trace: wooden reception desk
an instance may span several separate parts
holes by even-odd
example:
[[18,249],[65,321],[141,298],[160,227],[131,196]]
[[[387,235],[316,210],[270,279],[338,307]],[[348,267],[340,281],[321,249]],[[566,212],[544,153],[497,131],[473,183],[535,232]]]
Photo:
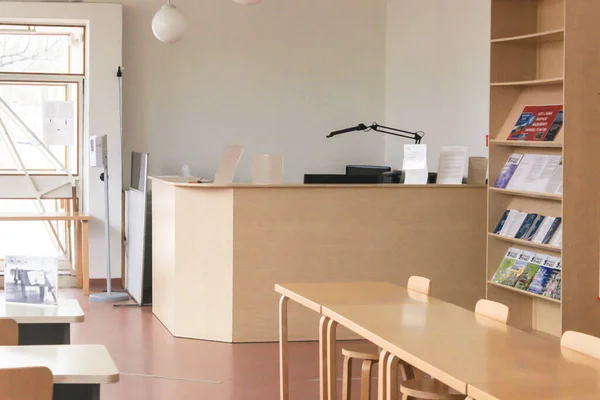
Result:
[[[169,178],[152,178],[153,206],[153,312],[174,336],[230,342],[278,341],[278,296],[273,289],[275,282],[384,281],[404,285],[410,275],[420,275],[432,279],[432,296],[472,309],[478,299],[485,297],[486,203],[485,186],[423,185],[223,185],[181,183]],[[291,303],[289,332],[291,340],[317,340],[318,315]],[[347,339],[348,333],[340,330],[338,337]]]

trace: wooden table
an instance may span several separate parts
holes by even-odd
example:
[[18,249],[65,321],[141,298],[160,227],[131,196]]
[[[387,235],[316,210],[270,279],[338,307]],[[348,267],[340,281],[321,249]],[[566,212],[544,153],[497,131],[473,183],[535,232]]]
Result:
[[[553,400],[573,398],[600,398],[600,361],[560,347],[559,340],[526,333],[446,302],[434,298],[416,294],[395,285],[376,283],[350,283],[346,284],[288,284],[276,286],[276,291],[282,294],[280,305],[280,324],[281,334],[280,353],[281,399],[288,400],[287,355],[287,300],[291,299],[322,314],[320,338],[321,372],[321,398],[335,399],[335,332],[338,323],[383,348],[381,361],[388,352],[461,392],[479,400],[521,400],[527,398],[547,398]],[[394,375],[390,369],[393,363],[379,362],[380,374]],[[394,399],[396,391],[388,391],[388,399]]]
[[57,212],[35,213],[21,213],[14,212],[10,213],[0,213],[0,222],[15,221],[69,221],[74,222],[79,225],[81,234],[76,236],[76,270],[77,286],[83,289],[84,295],[89,295],[89,228],[88,224],[91,219],[89,214],[81,212]]
[[564,384],[560,385],[552,384],[536,384],[534,381],[529,384],[522,384],[515,385],[504,382],[498,383],[481,384],[476,387],[469,386],[468,391],[470,396],[476,400],[516,400],[533,399],[556,400],[598,400],[600,397],[600,382],[574,382],[570,384]]
[[0,318],[10,318],[15,320],[19,325],[19,345],[39,345],[70,344],[70,323],[76,323],[83,322],[85,317],[80,305],[76,299],[60,300],[58,306],[40,306],[24,304],[10,303],[5,303],[0,306]]
[[[357,283],[302,283],[280,284],[275,285],[275,291],[281,294],[279,310],[280,358],[280,400],[289,400],[288,345],[287,303],[290,299],[320,314],[324,305],[343,304],[371,304],[401,302],[417,304],[428,298],[417,293],[410,293],[395,285],[381,282],[361,282]],[[337,323],[326,316],[322,316],[319,329],[320,375],[320,399],[336,399],[335,355],[334,351],[335,343],[335,330]],[[327,359],[335,361],[328,363]]]
[[60,345],[58,346],[14,346],[0,347],[0,368],[12,368],[38,366],[46,366],[52,371],[54,379],[54,400],[100,400],[100,385],[119,382],[119,372],[106,348],[100,345]]
[[[395,303],[389,304],[323,305],[322,314],[369,340],[388,352],[462,393],[469,394],[477,400],[490,400],[496,398],[493,393],[498,393],[497,398],[502,400],[532,398],[545,398],[536,392],[536,386],[554,388],[554,393],[568,393],[570,389],[582,385],[594,386],[600,379],[600,361],[560,347],[559,340],[539,336],[521,331],[453,305],[432,298],[430,303],[420,305]],[[388,394],[388,399],[394,398],[394,394]],[[528,390],[531,396],[522,395]],[[333,356],[330,362],[335,363]]]

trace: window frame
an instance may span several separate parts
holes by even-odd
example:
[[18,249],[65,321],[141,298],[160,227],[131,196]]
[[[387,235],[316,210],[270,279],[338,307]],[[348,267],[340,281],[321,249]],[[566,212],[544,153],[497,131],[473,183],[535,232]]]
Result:
[[[83,156],[82,139],[84,124],[84,90],[85,80],[84,76],[77,74],[70,75],[60,74],[43,74],[21,73],[12,73],[0,72],[0,85],[5,84],[21,84],[25,85],[46,84],[50,86],[60,86],[62,83],[66,89],[69,84],[76,84],[78,96],[76,111],[77,126],[76,137],[76,152],[77,158],[75,172],[69,174],[74,177],[79,177],[82,165]],[[68,176],[68,174],[62,173],[44,173],[39,171],[54,171],[50,170],[31,169],[30,176]],[[1,169],[6,172],[0,173],[0,177],[5,176],[24,176],[24,173],[18,173],[16,168],[14,169]],[[9,173],[9,171],[14,171],[14,173]]]
[[[82,67],[82,73],[54,73],[32,72],[0,72],[1,74],[37,75],[40,76],[78,76],[84,78],[87,74],[87,31],[88,27],[84,24],[69,24],[61,23],[55,24],[33,23],[28,24],[10,23],[6,23],[0,22],[0,30],[4,26],[8,26],[49,27],[82,28],[82,38],[81,45],[83,46],[82,51],[83,58]],[[45,36],[61,36],[65,34],[49,33]],[[16,35],[20,34],[16,32],[14,33],[2,33],[6,35]],[[71,56],[71,51],[69,48],[69,59]]]

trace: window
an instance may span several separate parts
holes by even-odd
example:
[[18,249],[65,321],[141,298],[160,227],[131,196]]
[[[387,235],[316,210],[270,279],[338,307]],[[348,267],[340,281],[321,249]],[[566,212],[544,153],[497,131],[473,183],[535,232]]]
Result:
[[[81,161],[83,93],[83,83],[85,71],[85,28],[80,26],[11,25],[0,24],[0,192],[4,183],[16,176],[26,181],[16,197],[7,198],[0,193],[0,212],[77,211],[81,201],[77,187]],[[0,223],[0,260],[6,255],[42,255],[59,257],[61,267],[73,266],[74,230],[68,223],[20,222]],[[54,186],[67,187],[62,198],[39,198],[41,187],[47,188],[50,177]]]
[[30,26],[4,25],[0,24],[0,72],[59,74],[84,74],[84,28],[67,26]]
[[[30,174],[67,174],[63,171],[56,171],[57,163],[46,155],[43,148],[43,144],[34,139],[32,132],[43,141],[42,129],[43,113],[43,105],[45,101],[69,101],[73,106],[73,115],[77,115],[79,111],[79,82],[20,82],[0,81],[0,129],[6,129],[12,140],[18,154]],[[78,124],[75,128],[74,145],[48,145],[49,150],[61,164],[67,172],[73,175],[78,175],[79,169],[78,143],[79,133]],[[18,164],[13,157],[10,144],[4,134],[0,132],[0,174],[11,174],[20,173]]]

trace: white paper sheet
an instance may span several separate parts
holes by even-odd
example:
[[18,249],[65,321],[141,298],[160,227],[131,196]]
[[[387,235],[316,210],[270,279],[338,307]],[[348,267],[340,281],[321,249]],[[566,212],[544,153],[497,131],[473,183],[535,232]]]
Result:
[[405,174],[404,184],[427,184],[428,177],[427,156],[427,144],[405,144],[404,147],[403,170]]
[[462,184],[467,160],[467,154],[468,148],[465,146],[444,146],[441,151],[438,170],[437,184]]
[[46,145],[75,145],[76,122],[74,116],[74,102],[70,101],[44,101],[42,108],[42,116],[43,120],[42,127],[43,140]]

